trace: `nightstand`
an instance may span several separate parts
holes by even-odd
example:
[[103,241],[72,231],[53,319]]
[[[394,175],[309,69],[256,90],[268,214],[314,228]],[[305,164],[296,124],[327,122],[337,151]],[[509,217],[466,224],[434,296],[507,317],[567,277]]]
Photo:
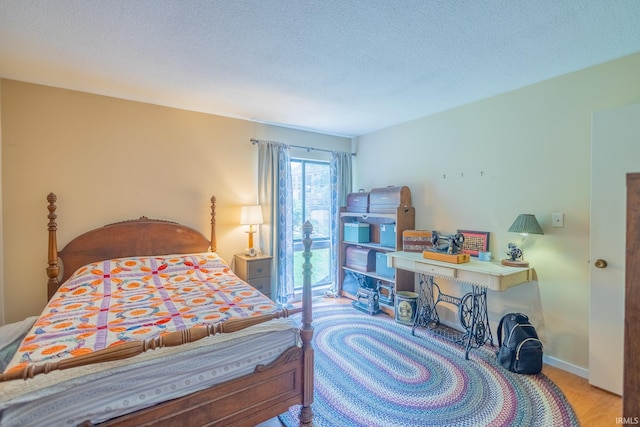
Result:
[[271,298],[271,268],[272,256],[264,255],[259,255],[252,257],[242,254],[235,254],[235,272],[238,277],[247,282],[268,297]]

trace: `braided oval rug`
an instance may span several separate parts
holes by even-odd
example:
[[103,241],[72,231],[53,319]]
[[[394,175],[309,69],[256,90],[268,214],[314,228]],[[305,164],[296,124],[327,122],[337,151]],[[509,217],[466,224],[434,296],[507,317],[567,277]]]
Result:
[[[543,374],[523,375],[512,373],[497,365],[492,346],[471,350],[469,360],[465,360],[463,347],[420,329],[416,330],[416,336],[411,335],[411,327],[399,324],[387,315],[371,316],[356,310],[349,304],[314,304],[315,389],[313,406],[315,427],[378,426],[382,427],[435,426],[538,426],[543,427],[579,425],[573,409],[557,386]],[[279,417],[286,427],[298,427],[299,405]]]

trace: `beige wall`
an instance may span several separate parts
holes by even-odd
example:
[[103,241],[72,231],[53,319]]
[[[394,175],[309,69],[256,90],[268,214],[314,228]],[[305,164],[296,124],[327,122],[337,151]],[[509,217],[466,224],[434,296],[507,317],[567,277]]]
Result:
[[[520,243],[520,236],[506,231],[519,213],[534,213],[546,235],[527,237],[524,255],[535,267],[539,280],[501,293],[489,292],[490,319],[494,327],[502,314],[517,310],[530,314],[543,337],[546,354],[568,369],[584,375],[588,361],[590,159],[591,112],[640,102],[640,53],[614,61],[367,135],[358,139],[356,187],[368,189],[392,184],[410,186],[416,211],[416,227],[451,232],[460,229],[491,231],[490,244],[495,259],[504,258],[507,244],[512,241]],[[565,213],[565,228],[551,228],[551,216],[553,212]],[[468,288],[450,284],[449,292],[467,292]],[[448,312],[444,312],[451,321],[454,313]]]
[[1,275],[4,282],[3,305],[7,323],[39,313],[46,301],[47,229],[47,194],[54,191],[58,197],[58,243],[61,247],[77,234],[111,222],[145,216],[179,221],[208,234],[210,217],[209,201],[211,194],[217,197],[217,230],[219,253],[228,260],[247,245],[244,228],[238,225],[240,205],[256,203],[257,165],[257,148],[248,141],[253,137],[306,146],[346,151],[351,150],[351,139],[324,135],[227,118],[9,80],[1,80],[2,166],[2,183],[4,268]]

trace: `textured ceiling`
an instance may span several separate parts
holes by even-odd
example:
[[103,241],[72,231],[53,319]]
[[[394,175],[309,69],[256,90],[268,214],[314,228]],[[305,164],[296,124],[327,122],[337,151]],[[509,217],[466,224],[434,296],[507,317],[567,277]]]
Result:
[[0,77],[7,78],[227,116],[345,136],[355,136],[478,100],[640,51],[640,0],[414,0],[55,0],[0,0]]

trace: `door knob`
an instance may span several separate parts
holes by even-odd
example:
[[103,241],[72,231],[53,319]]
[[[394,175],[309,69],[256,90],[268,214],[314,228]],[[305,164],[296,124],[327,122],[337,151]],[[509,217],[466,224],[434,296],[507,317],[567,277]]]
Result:
[[597,259],[594,264],[595,267],[598,268],[606,268],[608,264],[606,263],[608,262],[602,259]]

